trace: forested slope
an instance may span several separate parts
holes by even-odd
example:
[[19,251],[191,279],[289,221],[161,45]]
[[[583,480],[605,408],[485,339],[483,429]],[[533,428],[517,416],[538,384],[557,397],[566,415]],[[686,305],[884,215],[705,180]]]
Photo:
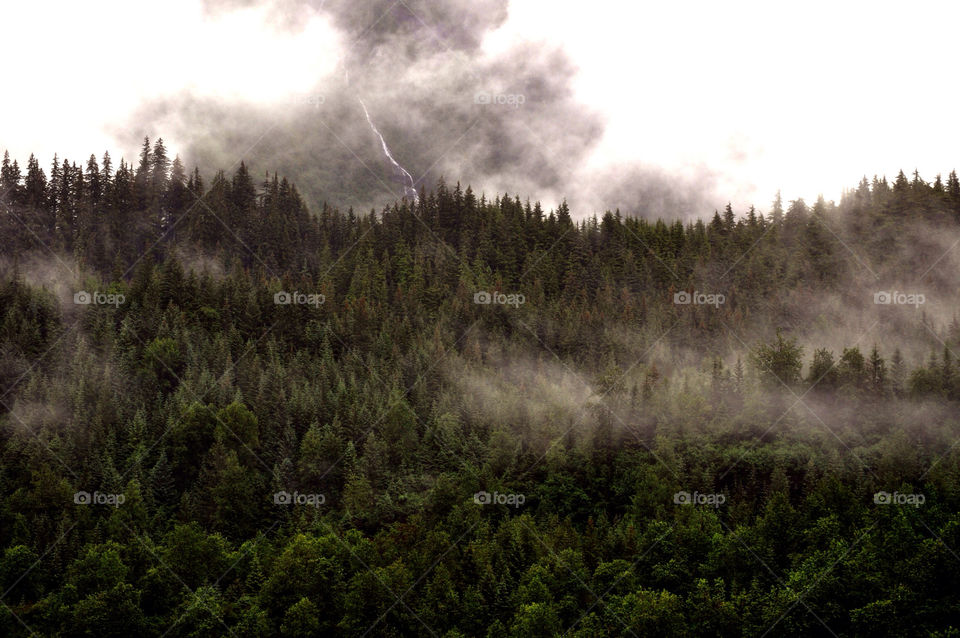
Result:
[[707,221],[646,221],[615,212],[577,220],[564,203],[550,209],[503,194],[490,199],[448,183],[374,213],[306,208],[294,185],[273,175],[257,180],[241,165],[207,180],[146,141],[137,166],[92,157],[83,167],[57,159],[49,171],[5,157],[0,175],[0,603],[0,632],[13,636],[266,636],[367,635],[396,636],[957,635],[960,631],[960,452],[960,379],[956,241],[960,239],[960,184],[957,179],[866,179],[838,202],[774,202],[769,212],[724,210]]

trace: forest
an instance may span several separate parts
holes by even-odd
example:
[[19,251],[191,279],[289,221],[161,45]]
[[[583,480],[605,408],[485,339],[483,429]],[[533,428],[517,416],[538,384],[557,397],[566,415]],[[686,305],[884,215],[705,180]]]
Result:
[[243,163],[207,175],[188,169],[158,141],[145,140],[134,164],[91,155],[82,165],[57,157],[46,171],[32,155],[23,166],[5,153],[0,180],[0,634],[6,636],[408,636],[509,638],[549,636],[960,636],[960,303],[954,247],[960,240],[960,183],[955,172],[928,182],[917,173],[862,179],[837,201],[773,199],[767,210],[722,208],[701,218],[645,220],[617,210],[598,216],[505,194],[489,196],[443,180],[377,211],[340,210],[333,201],[310,210],[294,184],[272,173],[254,177]]

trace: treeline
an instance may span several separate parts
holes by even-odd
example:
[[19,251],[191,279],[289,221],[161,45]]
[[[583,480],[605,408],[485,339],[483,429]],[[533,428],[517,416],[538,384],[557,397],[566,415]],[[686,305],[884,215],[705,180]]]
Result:
[[[219,170],[208,185],[197,168],[187,174],[178,157],[171,161],[161,139],[152,146],[145,138],[137,167],[122,160],[115,170],[108,152],[99,163],[92,154],[84,167],[55,157],[48,177],[32,155],[25,172],[5,152],[0,176],[6,254],[46,248],[75,254],[79,262],[106,274],[117,270],[129,277],[129,266],[147,252],[159,261],[179,244],[194,246],[225,261],[279,273],[294,272],[323,273],[327,264],[351,251],[360,238],[377,260],[410,251],[425,233],[470,264],[477,259],[510,284],[536,272],[553,294],[573,276],[581,280],[581,291],[592,295],[607,271],[619,283],[679,287],[708,259],[731,264],[759,240],[763,243],[740,269],[736,289],[760,274],[750,271],[764,261],[773,284],[812,281],[822,286],[841,281],[848,263],[837,242],[842,237],[856,242],[870,258],[890,258],[886,251],[897,244],[900,222],[956,223],[960,218],[960,184],[955,171],[928,184],[915,172],[912,181],[901,171],[891,185],[885,178],[863,179],[857,188],[846,192],[838,206],[819,198],[812,207],[799,198],[784,208],[779,195],[766,216],[751,209],[738,219],[729,205],[709,221],[649,221],[610,212],[574,223],[565,202],[545,213],[541,205],[504,194],[490,201],[456,185],[452,190],[441,180],[434,192],[422,191],[416,203],[405,200],[383,210],[360,215],[325,205],[311,216],[295,186],[273,174],[257,183],[242,162],[231,177]],[[824,220],[841,220],[833,237]]]
[[[923,259],[944,252],[930,237],[960,231],[960,184],[955,171],[930,183],[900,172],[892,184],[875,177],[844,193],[839,205],[820,198],[810,207],[800,198],[785,206],[778,195],[766,215],[751,208],[738,218],[730,205],[707,221],[652,221],[622,216],[619,211],[574,221],[565,202],[545,213],[541,205],[503,194],[490,201],[457,183],[451,191],[441,179],[434,191],[362,215],[325,205],[315,214],[309,213],[295,186],[273,175],[256,184],[242,162],[230,178],[219,170],[208,186],[197,168],[187,176],[178,157],[170,161],[161,139],[152,145],[145,138],[136,168],[122,161],[115,172],[108,153],[100,163],[91,155],[85,168],[54,159],[49,180],[32,155],[25,174],[5,153],[0,174],[2,250],[13,264],[26,255],[72,256],[77,267],[118,283],[130,283],[142,262],[188,269],[219,264],[222,270],[248,273],[253,280],[269,279],[327,294],[335,303],[362,303],[373,316],[370,326],[413,315],[424,302],[440,316],[451,316],[463,330],[467,317],[459,306],[478,290],[522,293],[538,317],[563,317],[538,334],[544,348],[592,367],[603,367],[605,358],[629,359],[631,350],[598,339],[610,322],[655,333],[677,324],[665,338],[670,345],[721,355],[728,367],[737,352],[786,328],[801,340],[821,337],[810,329],[813,323],[840,318],[812,314],[819,296],[833,292],[846,306],[869,302],[882,282],[921,275],[949,303],[956,291],[948,263]],[[925,347],[928,360],[905,359],[898,342],[881,352],[871,343],[875,379],[864,381],[859,346],[836,354],[809,343],[809,373],[820,389],[869,387],[896,394],[957,394],[950,348],[960,346],[960,321],[939,326],[922,311],[918,330],[912,317],[889,312],[889,328]],[[681,306],[673,302],[675,292],[696,290],[723,293],[723,305]],[[259,325],[259,309],[248,320]]]
[[[919,397],[940,397],[952,400],[960,399],[960,362],[956,362],[950,346],[945,345],[941,354],[932,351],[928,360],[911,371],[899,348],[895,348],[889,363],[874,344],[866,358],[857,345],[844,348],[839,358],[826,348],[817,348],[804,376],[804,348],[796,343],[796,339],[789,339],[779,333],[773,343],[759,343],[750,354],[750,360],[757,372],[757,379],[763,388],[776,389],[815,390],[819,393],[839,393],[846,397],[884,397],[888,398]],[[716,358],[712,362],[711,387],[716,391],[739,394],[744,392],[746,380],[742,362],[738,359],[735,368],[725,367],[722,359]],[[949,328],[950,342],[956,344],[960,325],[954,321]]]
[[[926,225],[955,228],[960,204],[957,180],[866,180],[837,203],[774,202],[770,213],[722,211],[706,222],[645,221],[612,213],[575,222],[565,203],[550,211],[508,196],[488,199],[446,184],[373,214],[306,209],[294,186],[273,176],[256,185],[242,164],[230,178],[219,172],[210,184],[168,158],[160,142],[144,145],[138,167],[91,161],[84,170],[59,161],[48,179],[32,159],[25,176],[5,157],[0,324],[0,630],[5,635],[96,636],[457,636],[744,635],[956,635],[959,627],[957,551],[960,547],[960,456],[952,446],[957,433],[955,327],[911,325],[938,353],[917,367],[896,350],[850,344],[837,354],[816,343],[808,366],[793,317],[816,293],[845,294],[859,267],[848,246],[878,270],[911,267]],[[724,293],[723,304],[675,304],[675,293]],[[475,303],[475,294],[522,293],[523,304]],[[111,294],[115,304],[73,302],[79,292]],[[67,273],[68,283],[43,283],[46,268]],[[750,347],[739,361],[734,332]],[[709,495],[716,507],[699,505],[692,495]]]

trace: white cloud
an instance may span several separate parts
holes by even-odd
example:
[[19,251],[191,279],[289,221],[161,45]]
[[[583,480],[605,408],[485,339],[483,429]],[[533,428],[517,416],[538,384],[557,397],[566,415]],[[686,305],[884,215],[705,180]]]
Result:
[[[225,100],[272,101],[293,93],[305,91],[335,68],[340,45],[337,33],[321,15],[311,15],[299,33],[293,35],[268,25],[265,8],[251,8],[215,16],[204,15],[198,3],[176,0],[160,3],[143,3],[110,0],[99,2],[29,2],[5,3],[0,14],[0,41],[18,63],[5,65],[6,94],[0,105],[4,131],[0,144],[20,159],[35,151],[45,164],[55,151],[78,162],[92,153],[114,148],[115,141],[108,131],[125,119],[142,100],[175,93],[187,87],[201,95],[214,94]],[[135,137],[124,142],[135,148]]]
[[960,87],[951,78],[958,51],[953,27],[960,17],[960,6],[953,3],[918,3],[910,4],[807,2],[798,4],[743,2],[624,3],[611,0],[586,3],[560,3],[549,0],[525,0],[512,3],[510,21],[487,42],[493,48],[524,36],[562,44],[581,69],[577,83],[580,97],[610,118],[604,141],[593,158],[595,165],[635,158],[678,170],[703,162],[723,173],[731,190],[765,208],[777,188],[783,186],[785,197],[839,197],[842,187],[855,185],[860,175],[918,169],[927,180],[956,165],[960,131],[951,124],[960,105]]

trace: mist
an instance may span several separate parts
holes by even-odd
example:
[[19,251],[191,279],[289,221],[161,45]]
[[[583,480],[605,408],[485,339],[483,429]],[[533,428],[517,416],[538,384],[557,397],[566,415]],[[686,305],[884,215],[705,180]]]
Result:
[[589,160],[604,135],[608,123],[602,113],[580,101],[575,94],[576,65],[560,46],[545,42],[521,41],[492,53],[483,41],[508,19],[507,0],[438,3],[424,2],[317,2],[209,2],[204,6],[215,17],[256,7],[267,15],[273,28],[295,35],[309,17],[329,20],[340,44],[335,72],[304,82],[310,88],[263,104],[201,93],[188,89],[141,103],[116,130],[118,143],[128,144],[131,130],[172,141],[188,165],[229,169],[243,160],[255,174],[279,172],[296,182],[314,211],[324,203],[343,209],[380,209],[407,194],[365,116],[361,100],[396,161],[411,175],[415,190],[432,189],[441,176],[450,184],[458,181],[491,198],[505,193],[540,200],[550,209],[566,198],[574,215],[580,217],[619,208],[625,214],[687,218],[705,214],[720,201],[715,193],[716,175],[703,165],[681,177],[655,165],[634,161],[614,168],[594,166]]

